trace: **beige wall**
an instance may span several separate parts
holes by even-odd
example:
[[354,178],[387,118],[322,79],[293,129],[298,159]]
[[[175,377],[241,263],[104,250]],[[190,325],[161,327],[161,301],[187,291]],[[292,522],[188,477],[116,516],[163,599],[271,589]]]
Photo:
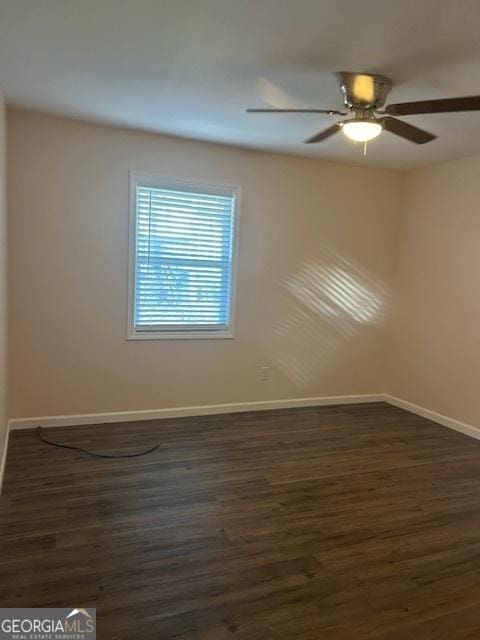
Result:
[[[384,326],[389,307],[400,176],[395,173],[330,164],[319,161],[262,153],[60,119],[14,110],[8,116],[8,156],[11,264],[11,404],[13,417],[149,409],[189,405],[343,394],[371,393],[380,390]],[[126,341],[128,173],[132,169],[239,184],[243,187],[235,340]],[[261,382],[259,368],[271,366],[270,381]]]
[[[403,175],[233,148],[81,123],[13,110],[8,117],[9,204],[11,357],[11,414],[15,417],[148,409],[201,404],[383,392],[466,422],[480,425],[480,406],[477,389],[480,372],[479,346],[480,202],[480,158],[465,159]],[[132,169],[239,184],[243,187],[236,330],[235,340],[126,341],[128,171]],[[5,249],[0,260],[0,434],[6,423]],[[4,246],[5,218],[3,171],[4,131],[0,125],[0,246]],[[271,366],[269,381],[260,380],[261,366]],[[394,299],[390,335],[384,328]]]
[[8,415],[7,398],[7,263],[6,222],[6,193],[5,166],[6,144],[5,113],[5,108],[3,98],[0,92],[0,484],[1,482],[2,464],[5,442]]
[[393,317],[393,334],[389,357],[389,369],[386,389],[390,394],[461,421],[480,426],[480,401],[479,392],[480,368],[480,157],[456,161],[408,173],[403,186],[402,227],[399,239],[400,251],[396,282],[397,296]]

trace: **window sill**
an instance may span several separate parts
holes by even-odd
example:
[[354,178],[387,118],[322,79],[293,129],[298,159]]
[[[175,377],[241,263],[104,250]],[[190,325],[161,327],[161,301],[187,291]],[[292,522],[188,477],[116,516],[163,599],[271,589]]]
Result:
[[163,340],[167,339],[172,340],[197,339],[209,340],[214,339],[233,339],[234,335],[232,331],[208,331],[176,331],[129,331],[126,338],[128,340]]

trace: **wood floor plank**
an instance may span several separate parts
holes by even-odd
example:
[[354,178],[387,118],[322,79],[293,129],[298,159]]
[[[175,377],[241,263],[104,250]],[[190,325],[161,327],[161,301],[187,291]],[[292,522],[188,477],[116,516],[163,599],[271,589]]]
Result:
[[51,429],[48,435],[55,440],[109,453],[141,450],[159,442],[159,449],[144,457],[106,460],[40,443],[33,430],[12,432],[3,494],[0,500],[0,606],[96,606],[101,640],[151,639],[210,640],[403,640],[469,640],[480,637],[480,442],[388,405],[376,404],[286,410],[106,425]]

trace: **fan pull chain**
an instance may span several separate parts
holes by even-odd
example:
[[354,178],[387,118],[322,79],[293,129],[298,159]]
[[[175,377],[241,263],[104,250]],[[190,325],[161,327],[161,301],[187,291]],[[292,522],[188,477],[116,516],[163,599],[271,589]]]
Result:
[[368,141],[365,141],[364,143],[363,156],[367,156],[368,145]]

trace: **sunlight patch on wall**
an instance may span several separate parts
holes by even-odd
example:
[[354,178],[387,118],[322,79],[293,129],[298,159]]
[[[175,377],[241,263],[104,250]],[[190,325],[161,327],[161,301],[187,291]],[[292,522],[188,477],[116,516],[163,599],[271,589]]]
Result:
[[390,294],[388,289],[381,280],[353,261],[330,249],[323,249],[316,257],[305,262],[281,285],[282,309],[288,309],[275,325],[271,340],[272,362],[281,372],[298,386],[304,386],[319,375],[326,362],[332,358],[361,331],[368,331],[372,327],[379,327],[385,322]]
[[293,275],[285,284],[286,288],[309,308],[317,312],[332,318],[339,318],[345,315],[355,321],[362,323],[380,322],[386,295],[386,291],[383,286],[373,283],[370,276],[367,282],[364,274],[336,254],[336,258],[336,262],[319,264],[315,263],[308,263],[303,265],[297,274]]

